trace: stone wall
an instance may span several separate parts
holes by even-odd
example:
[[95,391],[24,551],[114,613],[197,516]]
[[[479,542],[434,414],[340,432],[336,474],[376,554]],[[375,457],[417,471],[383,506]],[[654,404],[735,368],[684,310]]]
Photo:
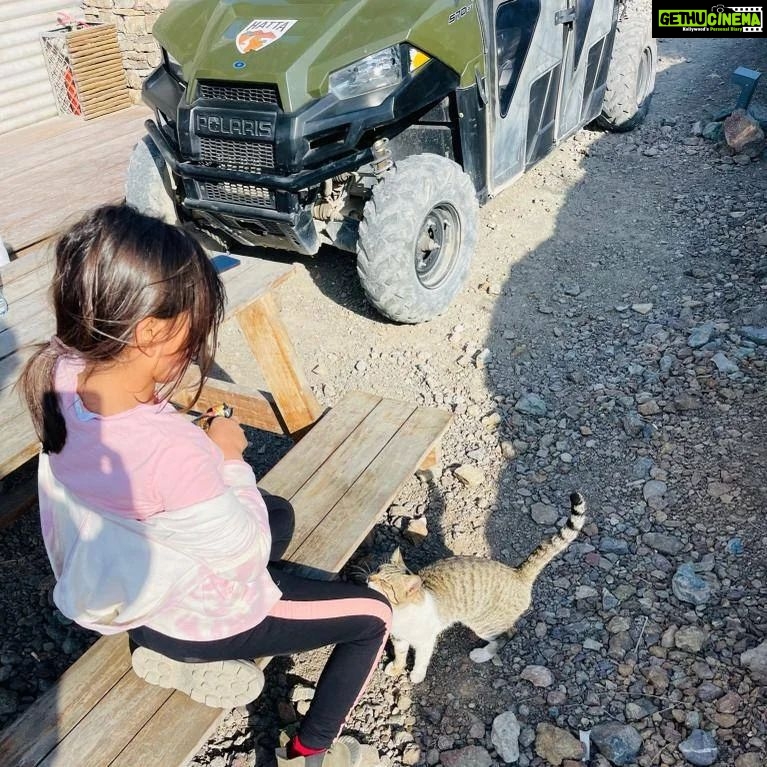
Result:
[[98,21],[115,24],[122,53],[131,98],[135,102],[139,102],[141,85],[146,76],[160,63],[160,50],[151,33],[154,24],[160,14],[167,6],[170,0],[82,0],[84,18],[89,21]]

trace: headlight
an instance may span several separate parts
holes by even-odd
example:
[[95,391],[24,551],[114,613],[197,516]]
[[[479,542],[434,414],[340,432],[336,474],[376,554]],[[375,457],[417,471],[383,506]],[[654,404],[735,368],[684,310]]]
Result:
[[179,61],[172,56],[168,51],[163,50],[163,54],[165,66],[171,75],[180,83],[185,83],[182,66]]
[[347,99],[397,84],[403,79],[403,73],[399,46],[393,46],[370,55],[350,65],[332,73],[329,78],[329,90],[340,99]]

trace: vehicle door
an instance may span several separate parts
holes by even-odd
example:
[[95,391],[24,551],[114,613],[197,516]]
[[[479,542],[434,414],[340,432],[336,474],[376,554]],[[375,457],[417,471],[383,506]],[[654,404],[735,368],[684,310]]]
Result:
[[614,25],[618,10],[617,0],[568,0],[568,6],[560,11],[558,19],[564,31],[564,59],[562,69],[562,83],[555,139],[560,140],[598,115],[604,98],[607,74],[612,48]]
[[555,143],[555,130],[564,48],[563,27],[555,22],[556,14],[567,0],[478,0],[488,54],[487,89],[489,112],[489,193],[495,195],[524,171],[526,167],[544,155]]

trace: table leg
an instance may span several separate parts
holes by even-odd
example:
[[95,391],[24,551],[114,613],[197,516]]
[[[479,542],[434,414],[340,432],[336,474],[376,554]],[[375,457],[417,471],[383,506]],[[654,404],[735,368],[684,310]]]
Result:
[[272,294],[268,293],[257,299],[237,314],[237,319],[283,420],[290,434],[299,432],[314,423],[324,411],[316,399],[307,382],[291,341],[279,315],[279,310]]

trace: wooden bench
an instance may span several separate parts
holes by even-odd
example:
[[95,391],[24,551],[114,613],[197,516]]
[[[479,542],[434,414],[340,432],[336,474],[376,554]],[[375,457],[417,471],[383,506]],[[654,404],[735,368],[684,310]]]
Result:
[[[285,559],[326,572],[338,572],[394,498],[401,484],[431,455],[451,416],[445,412],[355,392],[346,395],[259,483],[267,491],[290,499],[296,510],[296,532]],[[194,755],[224,714],[195,702],[183,694],[143,683],[131,670],[126,636],[102,638],[64,674],[60,681],[0,735],[0,764],[19,767],[167,767],[184,764]]]
[[[278,393],[247,392],[224,382],[212,382],[205,395],[213,403],[237,395],[238,416],[255,425],[305,436],[258,483],[264,490],[290,499],[296,511],[296,529],[286,560],[329,574],[340,570],[413,472],[434,464],[438,443],[450,420],[450,413],[352,391],[318,420],[319,406],[306,385],[269,290],[239,301],[237,291],[245,291],[247,267],[229,277],[230,314],[239,322],[265,377]],[[195,702],[181,693],[146,684],[131,671],[126,635],[99,639],[64,675],[0,736],[0,764],[11,767],[172,767],[187,763],[225,714]]]

